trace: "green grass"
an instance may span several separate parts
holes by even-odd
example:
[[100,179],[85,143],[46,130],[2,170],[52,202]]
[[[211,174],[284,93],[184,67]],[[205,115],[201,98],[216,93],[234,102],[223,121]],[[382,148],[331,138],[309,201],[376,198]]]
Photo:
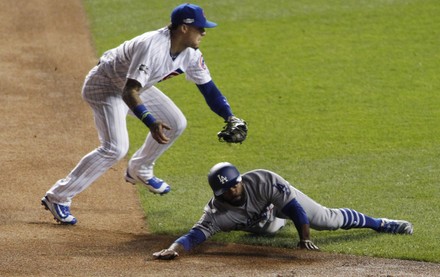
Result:
[[[415,224],[414,236],[381,235],[369,230],[312,232],[313,239],[324,251],[383,257],[440,262],[440,187],[440,93],[440,3],[436,0],[362,1],[323,0],[309,1],[282,1],[272,2],[259,0],[229,1],[198,1],[209,19],[220,24],[217,28],[208,30],[201,47],[215,82],[227,97],[236,115],[248,121],[250,130],[248,140],[241,145],[227,145],[217,142],[216,135],[223,125],[222,120],[209,110],[195,86],[180,76],[157,86],[171,97],[187,116],[189,126],[180,139],[156,162],[155,173],[172,185],[172,192],[164,197],[155,196],[139,188],[150,231],[175,237],[187,231],[199,218],[211,192],[206,182],[206,174],[211,166],[220,161],[231,161],[242,171],[258,168],[266,168],[277,172],[317,201],[328,207],[349,207],[372,216],[407,219]],[[97,55],[136,35],[167,25],[172,8],[181,3],[176,1],[135,1],[85,0]],[[258,238],[239,232],[217,235],[212,240],[289,247],[294,247],[298,238],[291,225],[273,238]],[[130,155],[141,145],[147,130],[137,119],[128,118],[131,141]]]

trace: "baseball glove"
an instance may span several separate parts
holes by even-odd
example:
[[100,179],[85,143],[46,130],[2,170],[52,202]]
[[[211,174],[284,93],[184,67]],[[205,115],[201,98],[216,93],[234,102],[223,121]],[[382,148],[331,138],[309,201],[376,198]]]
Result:
[[157,259],[166,260],[171,260],[179,256],[179,254],[175,251],[171,249],[164,249],[158,252],[153,253],[153,257]]
[[246,139],[248,130],[247,123],[243,120],[236,117],[233,117],[226,121],[226,125],[224,126],[222,131],[220,131],[217,135],[219,139],[220,142],[235,143],[240,143],[240,144]]

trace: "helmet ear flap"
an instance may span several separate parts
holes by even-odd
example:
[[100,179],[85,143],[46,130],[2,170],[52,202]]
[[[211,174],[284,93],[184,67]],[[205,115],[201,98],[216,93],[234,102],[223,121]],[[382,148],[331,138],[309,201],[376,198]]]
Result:
[[215,196],[220,196],[230,188],[236,185],[242,179],[240,174],[236,167],[230,163],[226,162],[222,162],[213,166],[209,172],[208,177],[208,181]]

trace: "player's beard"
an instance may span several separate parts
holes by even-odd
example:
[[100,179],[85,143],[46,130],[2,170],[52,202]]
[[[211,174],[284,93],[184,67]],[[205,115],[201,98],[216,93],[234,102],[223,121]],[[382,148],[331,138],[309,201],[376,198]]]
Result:
[[245,195],[243,194],[241,195],[240,195],[231,200],[229,203],[234,206],[239,206],[243,205],[246,201]]
[[246,196],[243,190],[243,193],[232,198],[227,199],[227,198],[223,196],[225,195],[221,195],[217,197],[220,200],[224,202],[226,202],[233,206],[239,206],[243,205],[246,201]]

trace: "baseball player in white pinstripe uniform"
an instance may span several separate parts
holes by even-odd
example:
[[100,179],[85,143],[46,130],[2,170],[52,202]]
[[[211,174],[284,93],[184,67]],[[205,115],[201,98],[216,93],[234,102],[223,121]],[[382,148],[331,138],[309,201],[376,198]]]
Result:
[[180,237],[168,248],[153,254],[158,259],[173,259],[183,250],[189,250],[219,232],[225,232],[240,230],[258,234],[274,234],[285,225],[287,218],[292,220],[299,234],[299,239],[298,247],[309,250],[320,250],[310,239],[310,228],[318,230],[329,230],[359,228],[369,228],[381,233],[402,234],[413,234],[413,227],[410,222],[402,220],[392,220],[384,218],[374,218],[349,208],[341,208],[333,209],[322,206],[297,189],[276,173],[266,170],[260,169],[240,174],[234,165],[224,162],[214,165],[208,175],[208,181],[215,195],[204,208],[204,214],[188,233]]
[[126,182],[134,183],[144,183],[152,193],[164,194],[170,192],[170,186],[164,181],[154,176],[153,167],[155,162],[174,142],[182,133],[186,126],[186,120],[182,112],[164,93],[153,85],[180,74],[185,73],[188,80],[196,84],[211,109],[226,121],[241,120],[234,116],[228,102],[214,83],[199,48],[202,37],[206,34],[205,28],[216,27],[216,23],[207,20],[202,9],[194,4],[183,4],[176,7],[171,14],[171,25],[154,31],[148,32],[123,43],[119,46],[104,53],[95,67],[90,71],[85,80],[82,95],[93,110],[96,126],[101,144],[98,148],[83,157],[76,167],[64,178],[58,181],[50,188],[42,199],[42,205],[52,213],[56,220],[64,224],[74,224],[78,221],[70,212],[71,199],[84,190],[118,161],[127,154],[129,146],[126,118],[127,113],[132,113],[145,123],[150,130],[143,145],[129,161],[125,177]]

